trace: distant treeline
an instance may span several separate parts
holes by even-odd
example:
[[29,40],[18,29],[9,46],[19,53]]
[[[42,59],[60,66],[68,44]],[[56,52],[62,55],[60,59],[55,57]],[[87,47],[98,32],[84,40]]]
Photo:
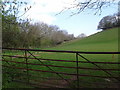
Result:
[[21,47],[28,48],[32,47],[30,48],[37,47],[47,47],[59,44],[65,41],[68,41],[74,39],[74,35],[73,34],[69,34],[64,30],[60,30],[60,28],[58,26],[54,25],[49,25],[45,23],[41,22],[32,24],[29,23],[29,21],[21,21],[23,22],[17,21],[17,20],[15,16],[13,15],[2,15],[2,21],[3,19],[2,26],[3,24],[2,29],[2,41],[3,47]]

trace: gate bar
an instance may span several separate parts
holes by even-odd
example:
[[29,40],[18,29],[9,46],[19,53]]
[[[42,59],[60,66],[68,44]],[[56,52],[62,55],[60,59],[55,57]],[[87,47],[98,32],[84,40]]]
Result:
[[31,49],[25,49],[21,48],[23,49],[19,48],[5,48],[3,47],[2,49],[16,50],[18,50],[25,51],[23,50],[31,51],[35,51],[48,52],[56,52],[69,53],[75,53],[88,54],[120,54],[120,52],[84,52],[80,51],[82,52],[78,51],[71,51],[57,50],[45,50]]

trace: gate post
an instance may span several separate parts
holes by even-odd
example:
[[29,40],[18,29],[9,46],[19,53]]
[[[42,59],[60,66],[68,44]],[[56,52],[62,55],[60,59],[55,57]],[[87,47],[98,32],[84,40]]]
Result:
[[77,72],[77,88],[79,88],[79,76],[78,73],[79,75],[79,71],[78,64],[79,64],[78,61],[78,53],[76,53],[76,60]]
[[28,60],[27,55],[27,51],[25,49],[25,59],[27,71],[27,81],[29,84],[29,77],[28,64]]

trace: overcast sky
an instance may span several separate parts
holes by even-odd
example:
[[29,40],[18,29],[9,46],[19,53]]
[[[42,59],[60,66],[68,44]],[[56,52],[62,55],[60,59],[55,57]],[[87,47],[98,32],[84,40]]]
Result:
[[[60,27],[60,29],[65,30],[70,34],[74,34],[76,36],[82,33],[85,33],[86,35],[90,35],[97,32],[98,31],[100,30],[97,30],[97,26],[99,22],[103,17],[107,15],[111,15],[117,12],[118,10],[117,4],[116,6],[112,6],[108,8],[104,8],[100,16],[98,13],[97,16],[96,14],[95,16],[93,11],[86,11],[74,16],[70,17],[72,11],[76,10],[75,9],[67,11],[65,11],[62,13],[58,15],[55,14],[57,14],[63,9],[66,7],[70,7],[70,6],[72,2],[72,5],[74,0],[23,0],[21,1],[26,1],[30,4],[28,5],[32,5],[32,8],[23,16],[26,18],[28,18],[32,20],[32,22],[40,22],[40,21],[44,22],[48,24],[56,25]],[[23,8],[20,9],[23,10],[24,10],[24,6]],[[81,0],[84,1],[86,0]],[[115,0],[118,1],[120,0]]]

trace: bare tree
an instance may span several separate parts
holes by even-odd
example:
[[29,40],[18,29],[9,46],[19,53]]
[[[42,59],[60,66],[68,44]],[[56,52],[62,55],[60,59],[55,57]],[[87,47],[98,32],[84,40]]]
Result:
[[74,0],[72,4],[71,5],[70,3],[71,7],[66,7],[59,13],[58,14],[62,13],[64,11],[74,9],[76,10],[73,12],[72,11],[70,16],[77,15],[75,14],[79,14],[84,11],[89,9],[90,10],[94,11],[95,16],[97,13],[101,14],[103,8],[110,7],[108,6],[114,5],[118,5],[117,2],[118,4],[117,0]]

